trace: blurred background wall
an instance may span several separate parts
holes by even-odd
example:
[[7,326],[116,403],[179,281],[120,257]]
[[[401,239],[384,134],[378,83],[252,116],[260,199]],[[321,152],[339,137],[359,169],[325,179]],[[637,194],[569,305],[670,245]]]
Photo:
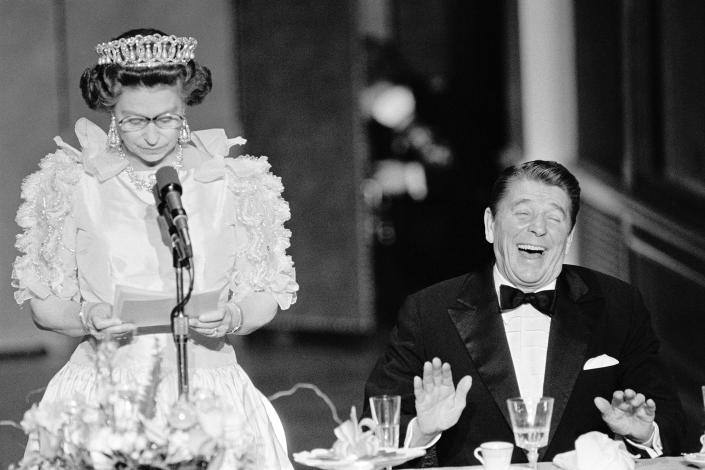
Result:
[[[417,287],[473,268],[489,259],[480,229],[489,182],[500,167],[526,158],[559,159],[577,174],[584,191],[572,261],[607,272],[638,285],[644,296],[687,411],[690,447],[705,425],[699,386],[705,384],[705,348],[701,347],[705,321],[705,156],[705,5],[698,0],[670,2],[627,0],[351,0],[327,2],[283,0],[278,2],[173,0],[169,1],[1,0],[0,54],[5,65],[0,70],[0,140],[3,166],[0,176],[0,341],[0,368],[3,353],[52,351],[66,342],[34,329],[27,311],[16,307],[9,284],[20,182],[54,146],[50,138],[59,134],[72,144],[72,124],[84,115],[106,127],[106,118],[88,112],[79,97],[78,80],[81,70],[95,61],[93,46],[135,26],[150,26],[199,38],[198,57],[214,71],[215,88],[204,104],[191,110],[195,128],[220,127],[249,139],[245,152],[268,155],[276,173],[282,176],[292,211],[292,250],[301,286],[300,302],[273,323],[272,331],[371,335],[390,326],[401,298]],[[369,96],[386,97],[393,107],[380,106],[376,115],[360,100]]]

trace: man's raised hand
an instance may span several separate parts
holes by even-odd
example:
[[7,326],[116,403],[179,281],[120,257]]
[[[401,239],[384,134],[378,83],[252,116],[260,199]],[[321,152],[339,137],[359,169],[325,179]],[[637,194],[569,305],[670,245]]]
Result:
[[430,362],[424,362],[423,377],[414,376],[414,384],[415,404],[418,424],[420,431],[428,436],[435,435],[451,427],[456,424],[466,404],[466,396],[472,385],[472,379],[469,375],[464,377],[458,382],[457,389],[453,382],[451,368],[448,363],[442,363],[439,358],[435,358]]
[[614,433],[632,438],[641,443],[648,441],[653,432],[653,423],[655,418],[656,406],[652,399],[646,399],[644,395],[627,388],[625,391],[617,390],[613,394],[611,403],[601,397],[596,397],[593,402],[602,414],[602,418]]

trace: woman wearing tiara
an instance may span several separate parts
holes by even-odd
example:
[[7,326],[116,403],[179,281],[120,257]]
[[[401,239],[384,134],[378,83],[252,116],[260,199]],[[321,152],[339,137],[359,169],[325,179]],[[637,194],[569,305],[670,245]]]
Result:
[[68,362],[48,384],[42,400],[51,403],[81,393],[90,397],[96,391],[95,344],[90,337],[121,336],[114,374],[121,383],[133,383],[152,366],[149,359],[156,345],[162,349],[162,379],[157,404],[165,414],[178,397],[176,350],[168,328],[143,330],[114,316],[113,304],[117,289],[139,289],[174,296],[175,287],[172,253],[162,242],[152,188],[156,170],[167,165],[176,168],[183,190],[183,203],[188,213],[193,254],[194,293],[220,291],[217,308],[190,317],[188,360],[190,388],[211,390],[237,410],[258,443],[257,468],[291,468],[281,423],[270,403],[254,386],[238,364],[229,337],[249,333],[271,321],[279,308],[286,309],[295,301],[298,288],[291,258],[285,254],[291,233],[282,226],[289,217],[288,204],[281,198],[282,182],[270,172],[266,157],[227,158],[231,146],[245,143],[241,138],[228,139],[222,129],[190,132],[186,107],[200,103],[211,89],[211,71],[193,60],[196,39],[167,36],[153,28],[127,31],[113,41],[97,45],[98,64],[85,70],[80,81],[83,97],[90,108],[107,112],[111,123],[107,133],[87,119],[79,119],[75,129],[81,149],[77,150],[56,137],[58,150],[42,159],[39,170],[24,181],[17,219],[24,231],[18,238],[17,246],[22,253],[14,262],[13,279],[19,304],[29,300],[35,322],[40,328],[83,338]]

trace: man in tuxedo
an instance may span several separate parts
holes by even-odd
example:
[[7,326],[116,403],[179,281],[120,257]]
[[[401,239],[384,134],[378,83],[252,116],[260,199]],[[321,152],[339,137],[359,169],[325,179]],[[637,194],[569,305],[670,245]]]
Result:
[[[437,284],[410,296],[402,309],[386,350],[371,373],[366,386],[366,397],[381,394],[402,395],[402,432],[407,446],[434,446],[439,466],[460,466],[478,463],[472,451],[484,441],[514,441],[506,400],[513,397],[553,397],[555,401],[547,446],[539,450],[539,460],[551,460],[556,454],[574,449],[575,438],[588,431],[599,431],[625,442],[630,451],[649,457],[678,454],[684,413],[668,375],[658,356],[659,345],[640,294],[627,283],[589,269],[563,264],[573,236],[580,200],[580,187],[574,176],[558,162],[534,161],[506,168],[493,185],[490,203],[484,214],[485,238],[492,244],[496,263],[482,272],[471,273]],[[513,462],[526,462],[525,452],[515,447]],[[463,378],[456,383],[452,375]]]

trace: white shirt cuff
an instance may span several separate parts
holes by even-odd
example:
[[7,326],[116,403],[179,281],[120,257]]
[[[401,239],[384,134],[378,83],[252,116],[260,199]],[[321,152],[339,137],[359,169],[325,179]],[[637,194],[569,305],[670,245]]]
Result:
[[[404,441],[404,448],[410,448],[414,437],[414,430],[418,428],[417,422],[417,418],[415,416],[407,425],[406,433]],[[431,447],[436,444],[443,433],[439,433],[427,443],[421,446],[416,446],[415,448],[427,449]]]
[[648,440],[643,443],[637,443],[630,439],[626,437],[623,438],[631,445],[639,449],[646,451],[650,458],[655,458],[661,456],[663,453],[662,443],[660,437],[660,433],[659,428],[656,422],[653,422],[653,431],[651,436]]

